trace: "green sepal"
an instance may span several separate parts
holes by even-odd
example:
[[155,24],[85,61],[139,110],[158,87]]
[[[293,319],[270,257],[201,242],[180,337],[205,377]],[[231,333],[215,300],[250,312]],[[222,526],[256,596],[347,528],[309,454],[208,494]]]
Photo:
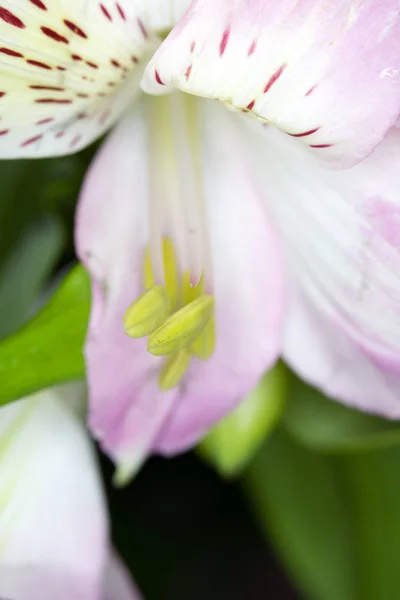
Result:
[[213,428],[199,446],[199,453],[219,471],[222,476],[236,476],[243,469],[259,448],[263,441],[271,432],[279,421],[285,407],[287,370],[280,362],[272,369],[266,373],[257,387],[239,404],[237,408]]

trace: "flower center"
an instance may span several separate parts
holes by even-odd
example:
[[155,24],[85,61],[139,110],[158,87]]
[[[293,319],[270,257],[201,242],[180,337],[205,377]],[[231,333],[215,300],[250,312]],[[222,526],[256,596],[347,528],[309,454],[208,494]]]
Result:
[[147,351],[156,356],[167,356],[158,379],[161,389],[168,390],[179,384],[187,370],[193,355],[205,360],[212,355],[215,343],[214,310],[214,299],[212,294],[211,263],[201,173],[201,158],[196,99],[178,92],[166,96],[145,98],[149,131],[150,180],[149,242],[144,259],[144,292],[126,311],[124,322],[125,333],[134,338],[148,337]]

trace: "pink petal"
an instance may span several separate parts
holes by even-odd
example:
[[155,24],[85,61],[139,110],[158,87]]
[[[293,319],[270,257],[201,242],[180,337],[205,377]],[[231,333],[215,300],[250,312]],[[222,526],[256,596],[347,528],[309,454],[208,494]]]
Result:
[[87,371],[90,394],[90,426],[106,450],[122,462],[139,463],[146,453],[172,405],[176,395],[174,391],[167,393],[159,391],[156,375],[162,361],[146,351],[146,339],[133,340],[126,335],[123,328],[123,316],[127,308],[143,291],[142,275],[145,248],[148,243],[148,182],[149,158],[147,132],[144,109],[140,105],[116,128],[99,153],[88,175],[82,194],[77,216],[76,237],[77,252],[88,269],[92,279],[93,300],[91,320],[86,347]]
[[400,355],[396,357],[393,367],[373,355],[370,356],[347,336],[345,332],[312,304],[302,289],[293,290],[284,345],[284,358],[299,375],[309,383],[319,388],[328,396],[364,411],[395,419],[400,418],[399,383],[399,375]]
[[[400,131],[395,127],[368,158],[347,171],[325,171],[298,143],[271,127],[262,135],[253,135],[248,144],[260,183],[264,188],[267,203],[278,222],[286,243],[286,250],[295,291],[290,303],[291,316],[288,327],[286,355],[296,370],[334,396],[362,408],[393,417],[400,415],[396,392],[400,369]],[[262,149],[267,160],[259,160]]]
[[119,126],[100,152],[84,187],[77,219],[77,248],[92,277],[94,296],[91,322],[86,349],[90,395],[90,425],[108,452],[117,457],[122,468],[132,469],[153,447],[168,452],[181,450],[199,439],[208,427],[234,407],[257,383],[262,374],[276,359],[280,343],[283,303],[281,259],[274,229],[252,183],[229,115],[219,105],[200,105],[203,117],[200,131],[204,132],[203,152],[205,161],[204,184],[209,218],[217,309],[217,347],[213,358],[203,363],[195,361],[181,388],[166,393],[159,390],[157,382],[161,362],[146,352],[146,340],[132,340],[124,334],[122,323],[124,311],[142,291],[143,252],[148,241],[148,225],[146,211],[149,201],[149,155],[147,126],[141,106]]
[[185,391],[181,395],[157,443],[157,448],[166,454],[186,449],[196,443],[210,427],[235,408],[258,383],[264,372],[274,364],[280,352],[284,307],[283,274],[281,249],[274,225],[264,206],[246,163],[242,147],[242,140],[235,128],[233,117],[217,104],[202,103],[202,121],[205,188],[212,252],[217,331],[217,342],[214,354],[207,362],[196,361],[189,373]]
[[289,134],[295,136],[317,156],[334,167],[348,166],[361,160],[373,150],[396,120],[400,111],[400,17],[397,0],[347,0],[325,3],[320,0],[287,0],[281,3],[274,0],[247,0],[241,3],[230,0],[194,0],[189,11],[175,28],[148,65],[142,86],[147,92],[162,93],[171,85],[190,93],[218,99],[240,110],[244,110],[276,125]]
[[1,541],[0,574],[0,596],[17,600],[26,598],[30,600],[68,600],[72,599],[99,600],[100,586],[106,553],[107,533],[106,513],[96,464],[86,431],[66,405],[76,395],[75,385],[63,388],[45,391],[0,409],[0,429],[2,453],[0,468],[0,519]]

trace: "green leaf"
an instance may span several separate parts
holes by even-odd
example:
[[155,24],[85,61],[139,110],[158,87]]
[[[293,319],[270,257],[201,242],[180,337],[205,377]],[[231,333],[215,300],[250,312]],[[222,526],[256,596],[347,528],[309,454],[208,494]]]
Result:
[[85,369],[82,350],[86,331],[90,306],[90,287],[88,275],[82,267],[78,266],[71,271],[53,297],[40,313],[30,321],[18,332],[0,343],[0,404],[4,404],[50,386],[83,377]]
[[235,410],[226,417],[211,430],[198,448],[201,455],[209,462],[214,465],[223,476],[230,476],[238,474],[253,456],[260,446],[265,438],[274,428],[279,420],[285,406],[287,369],[280,363],[264,376],[257,388],[244,399]]
[[357,598],[364,600],[393,600],[399,596],[400,582],[400,571],[399,567],[400,545],[400,448],[396,447],[368,453],[350,455],[344,462],[346,468],[347,480],[351,492],[350,501],[353,507],[352,518],[354,529],[354,540],[358,558],[359,592]]
[[338,402],[326,398],[320,393],[293,376],[290,378],[287,408],[284,417],[284,423],[287,430],[294,439],[307,447],[326,452],[362,451],[387,447],[400,444],[400,422],[390,421],[347,408]]
[[38,219],[31,224],[17,241],[11,251],[5,258],[0,268],[0,338],[7,336],[23,324],[43,290],[44,285],[52,270],[59,259],[63,248],[65,239],[64,230],[59,220],[49,216]]
[[261,525],[271,537],[290,574],[308,600],[357,600],[366,598],[357,595],[356,580],[357,571],[353,551],[352,522],[348,507],[346,490],[343,485],[340,458],[314,453],[294,443],[280,427],[267,441],[246,473],[246,489],[259,517]]

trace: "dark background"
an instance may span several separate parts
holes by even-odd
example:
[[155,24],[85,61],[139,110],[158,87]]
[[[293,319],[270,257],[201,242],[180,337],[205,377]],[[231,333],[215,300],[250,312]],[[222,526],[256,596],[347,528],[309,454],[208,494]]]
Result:
[[257,600],[268,598],[279,600],[300,600],[262,535],[249,509],[238,483],[223,481],[192,453],[169,460],[152,457],[129,487],[121,490],[115,489],[111,486],[112,466],[106,459],[102,460],[111,512],[113,516],[113,538],[116,546],[131,569],[147,600]]

